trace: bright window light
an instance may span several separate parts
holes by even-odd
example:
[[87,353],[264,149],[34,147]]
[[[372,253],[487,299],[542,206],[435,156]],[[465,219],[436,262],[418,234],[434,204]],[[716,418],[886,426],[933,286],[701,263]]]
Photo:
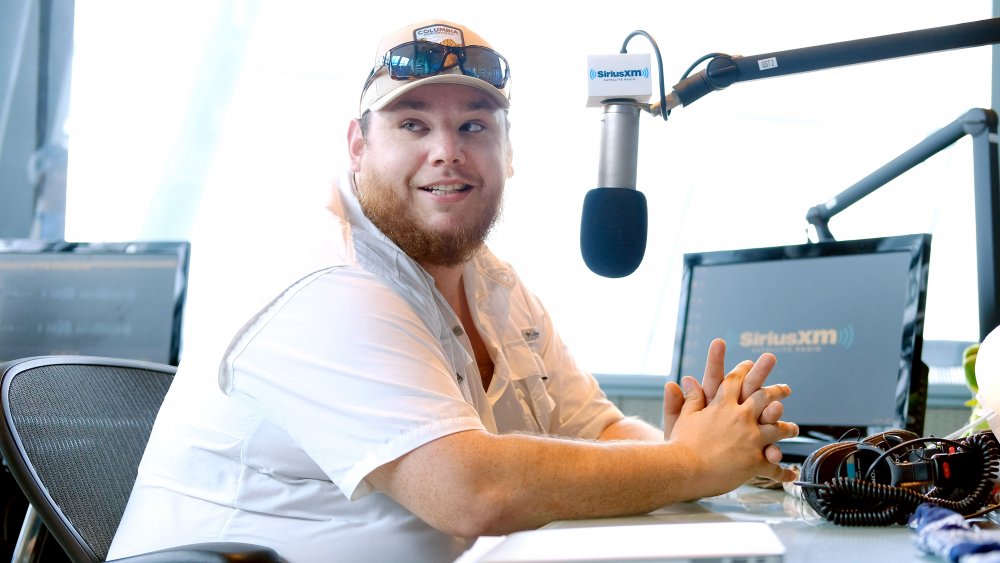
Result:
[[[738,84],[674,111],[668,122],[644,114],[641,119],[638,182],[650,205],[646,258],[633,276],[615,280],[600,278],[586,269],[579,251],[580,214],[585,193],[596,186],[601,111],[586,107],[586,55],[616,53],[628,33],[641,28],[655,38],[662,52],[668,89],[695,59],[710,52],[751,55],[990,18],[991,1],[886,0],[827,3],[793,1],[633,2],[626,10],[609,10],[604,2],[548,3],[516,0],[499,4],[424,2],[333,3],[304,0],[107,0],[77,3],[70,119],[67,236],[68,240],[190,239],[194,245],[221,243],[235,226],[260,225],[276,231],[297,221],[301,207],[318,201],[346,165],[346,127],[357,111],[360,88],[375,59],[374,48],[382,34],[402,24],[438,15],[463,23],[488,38],[510,63],[515,176],[508,182],[504,217],[489,241],[495,253],[512,264],[545,305],[579,362],[595,373],[666,374],[670,367],[683,252],[806,243],[805,211],[856,182],[973,107],[990,107],[991,48],[980,47]],[[934,235],[925,330],[926,339],[978,340],[971,141],[965,138],[833,219],[830,226],[838,240],[930,231]],[[639,36],[629,43],[630,53],[651,50]]]

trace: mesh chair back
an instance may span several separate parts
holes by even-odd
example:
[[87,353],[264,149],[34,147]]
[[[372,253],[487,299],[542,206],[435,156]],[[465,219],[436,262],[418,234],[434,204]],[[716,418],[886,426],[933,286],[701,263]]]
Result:
[[55,356],[15,361],[1,366],[3,425],[0,448],[15,478],[51,533],[74,561],[103,561],[124,511],[156,415],[173,377],[175,367],[138,361],[66,356]]

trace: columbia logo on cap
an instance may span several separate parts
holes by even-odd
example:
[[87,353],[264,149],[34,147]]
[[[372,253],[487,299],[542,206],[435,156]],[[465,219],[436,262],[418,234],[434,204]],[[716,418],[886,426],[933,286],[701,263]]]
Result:
[[415,40],[424,40],[452,46],[465,46],[464,36],[461,30],[447,25],[437,24],[416,29],[413,34]]

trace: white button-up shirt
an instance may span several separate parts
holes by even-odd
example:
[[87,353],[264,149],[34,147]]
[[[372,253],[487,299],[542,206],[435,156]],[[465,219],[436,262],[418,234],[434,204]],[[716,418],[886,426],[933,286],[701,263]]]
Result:
[[[227,347],[216,333],[186,344],[182,363],[156,424],[110,557],[120,557],[173,545],[203,541],[244,541],[272,546],[289,561],[365,560],[370,561],[453,560],[475,540],[448,536],[427,525],[389,497],[374,490],[365,478],[372,470],[428,442],[455,432],[475,429],[498,433],[521,432],[591,438],[624,416],[602,393],[593,377],[578,368],[560,340],[540,302],[523,287],[513,270],[485,250],[466,266],[463,279],[473,318],[496,367],[489,389],[484,389],[467,334],[429,275],[362,215],[348,179],[307,244],[272,258],[254,257],[274,280],[268,299],[261,293],[241,300],[252,305]],[[219,285],[215,298],[202,298],[205,307],[253,290],[246,276],[242,287]],[[193,279],[189,306],[194,308],[197,279]]]

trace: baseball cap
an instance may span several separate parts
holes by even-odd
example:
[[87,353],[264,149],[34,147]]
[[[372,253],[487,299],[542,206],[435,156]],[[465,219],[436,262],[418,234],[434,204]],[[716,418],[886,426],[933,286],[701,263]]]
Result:
[[[460,84],[474,87],[488,94],[502,108],[509,109],[509,79],[504,83],[502,88],[498,88],[481,78],[465,74],[457,63],[437,73],[400,80],[392,78],[385,62],[387,54],[394,48],[403,44],[421,41],[428,41],[451,47],[481,46],[492,50],[492,46],[479,35],[467,27],[446,20],[432,19],[410,24],[394,31],[383,38],[377,47],[375,68],[361,95],[359,115],[363,115],[366,111],[378,111],[408,91],[427,84]],[[448,53],[449,63],[454,61],[454,55]]]

